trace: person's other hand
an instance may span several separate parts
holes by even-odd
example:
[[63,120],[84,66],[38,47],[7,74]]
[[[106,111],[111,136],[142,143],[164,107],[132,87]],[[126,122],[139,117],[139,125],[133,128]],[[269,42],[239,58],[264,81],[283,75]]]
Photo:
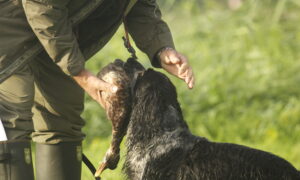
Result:
[[168,48],[164,49],[160,52],[159,57],[162,68],[164,69],[171,74],[183,80],[187,84],[190,89],[193,88],[195,82],[195,78],[193,73],[192,68],[189,64],[187,58],[183,55],[175,50],[171,48]]
[[100,79],[94,75],[90,72],[85,69],[78,74],[79,75],[73,76],[73,77],[76,82],[95,100],[105,109],[106,109],[106,103],[101,97],[101,92],[104,91],[112,93],[116,93],[118,89],[118,87],[114,85],[108,83]]

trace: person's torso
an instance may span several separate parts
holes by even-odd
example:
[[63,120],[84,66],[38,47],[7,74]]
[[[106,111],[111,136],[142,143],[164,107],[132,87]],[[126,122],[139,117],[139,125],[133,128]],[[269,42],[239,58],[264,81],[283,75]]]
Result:
[[[4,69],[16,59],[21,56],[37,42],[37,39],[28,23],[20,0],[5,0],[0,2],[0,72]],[[122,22],[122,17],[129,0],[124,1],[122,0],[103,0],[99,6],[86,18],[78,25],[74,29],[81,49],[86,59],[90,58],[94,54],[102,48],[111,38]],[[86,1],[80,0],[71,0],[68,6],[70,17],[78,12],[85,5]]]
[[128,4],[129,0],[105,0],[100,6],[81,23],[79,25],[77,29],[78,39],[79,44],[82,51],[84,55],[87,59],[89,58],[102,48],[111,38],[115,33],[122,22],[124,12]]

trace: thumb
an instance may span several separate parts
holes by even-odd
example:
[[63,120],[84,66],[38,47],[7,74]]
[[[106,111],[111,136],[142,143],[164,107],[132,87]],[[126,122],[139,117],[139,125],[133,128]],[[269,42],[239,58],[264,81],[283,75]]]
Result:
[[170,53],[168,58],[169,58],[170,65],[171,64],[176,64],[180,63],[180,58],[178,56],[176,51],[172,51],[174,52]]
[[164,57],[161,59],[163,59],[165,64],[169,64],[170,65],[174,64],[178,64],[180,63],[180,59],[176,51],[174,50],[166,50],[166,52],[164,53],[162,57]]
[[97,84],[96,88],[100,91],[104,91],[109,92],[116,93],[118,89],[118,87],[112,84],[110,84],[100,79],[99,78]]

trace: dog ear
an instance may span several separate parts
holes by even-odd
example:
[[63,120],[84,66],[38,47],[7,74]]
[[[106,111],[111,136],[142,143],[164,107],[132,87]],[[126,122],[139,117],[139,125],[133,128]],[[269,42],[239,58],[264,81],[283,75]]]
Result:
[[180,119],[179,119],[180,117],[178,112],[175,107],[174,107],[171,105],[169,105],[166,109],[163,115],[163,119],[161,123],[161,124],[164,129],[164,130],[168,131],[172,131],[178,128],[179,125],[180,127]]

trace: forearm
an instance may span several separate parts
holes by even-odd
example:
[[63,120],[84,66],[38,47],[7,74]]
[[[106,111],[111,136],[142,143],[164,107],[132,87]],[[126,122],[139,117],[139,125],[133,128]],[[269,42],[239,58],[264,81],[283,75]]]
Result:
[[76,75],[72,76],[75,81],[95,100],[105,109],[106,109],[106,105],[105,101],[101,98],[100,92],[103,91],[109,92],[111,93],[115,93],[118,89],[117,87],[106,82],[100,79],[94,75],[89,71],[85,69],[84,69],[81,71]]
[[85,69],[81,70],[77,75],[72,76],[75,81],[76,81],[84,90],[86,86],[87,88],[87,83],[88,85],[89,81],[93,80],[91,78],[93,77],[92,73]]

